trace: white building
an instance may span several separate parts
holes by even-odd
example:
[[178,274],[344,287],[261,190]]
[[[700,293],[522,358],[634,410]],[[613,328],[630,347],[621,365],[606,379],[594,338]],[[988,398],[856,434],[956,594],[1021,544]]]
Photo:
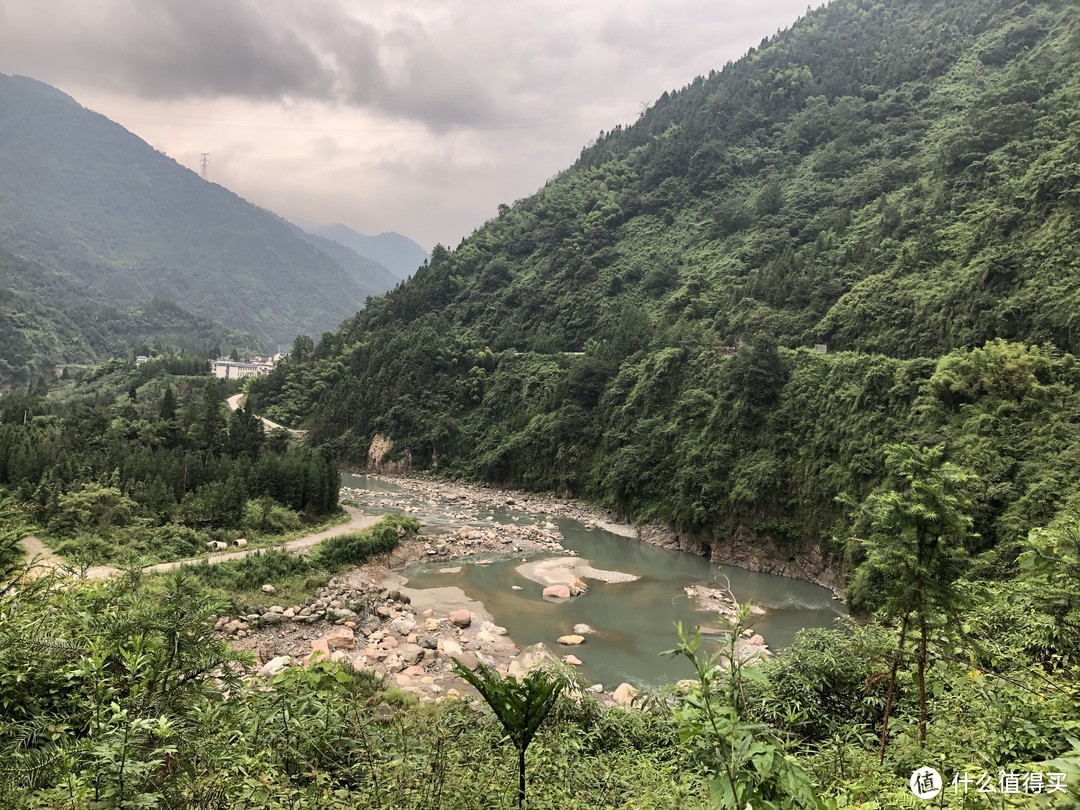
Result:
[[235,361],[228,358],[220,358],[215,360],[210,360],[211,372],[214,376],[224,379],[240,379],[258,376],[270,373],[274,367],[273,362],[257,362]]

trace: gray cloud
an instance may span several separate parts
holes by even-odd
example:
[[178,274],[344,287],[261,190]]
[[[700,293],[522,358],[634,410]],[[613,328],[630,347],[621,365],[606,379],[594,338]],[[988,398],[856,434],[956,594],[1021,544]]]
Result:
[[[437,127],[486,120],[495,111],[482,86],[469,75],[465,65],[448,60],[414,31],[393,37],[394,53],[381,53],[384,39],[373,26],[353,16],[335,2],[302,3],[291,0],[191,0],[156,2],[141,0],[53,0],[29,5],[21,0],[0,0],[0,14],[6,22],[0,34],[0,49],[4,61],[34,66],[34,75],[59,82],[95,76],[101,85],[148,99],[207,99],[225,97],[257,101],[316,100],[370,108]],[[468,100],[463,104],[451,103],[453,98]]]
[[437,241],[453,245],[496,212],[497,204],[521,199],[569,164],[599,131],[630,123],[660,95],[734,59],[805,12],[804,0],[325,0],[0,0],[0,73],[22,73],[54,84],[86,105],[114,119],[195,170],[202,152],[211,151],[210,177],[255,202],[293,219],[344,223],[366,232],[400,230],[430,247]]

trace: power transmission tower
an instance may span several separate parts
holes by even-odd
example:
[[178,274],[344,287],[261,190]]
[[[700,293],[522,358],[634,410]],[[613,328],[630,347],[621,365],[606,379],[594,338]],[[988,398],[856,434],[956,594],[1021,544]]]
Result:
[[209,153],[201,153],[201,175],[203,179],[207,179],[208,171]]

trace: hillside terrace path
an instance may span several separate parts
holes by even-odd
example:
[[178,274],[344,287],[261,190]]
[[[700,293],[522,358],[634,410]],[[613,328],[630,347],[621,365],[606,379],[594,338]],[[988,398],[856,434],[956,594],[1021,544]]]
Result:
[[[292,438],[297,439],[302,439],[307,435],[307,430],[296,430],[287,428],[260,415],[260,419],[266,431],[279,429],[288,431]],[[238,410],[241,406],[241,401],[244,397],[244,394],[237,394],[230,397],[226,400],[228,407],[233,411]]]

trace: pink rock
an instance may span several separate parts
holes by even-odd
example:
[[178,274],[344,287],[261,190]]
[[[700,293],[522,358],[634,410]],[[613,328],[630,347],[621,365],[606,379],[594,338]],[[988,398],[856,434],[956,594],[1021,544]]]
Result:
[[398,674],[395,679],[396,684],[400,687],[404,688],[406,687],[410,687],[414,685],[411,677],[405,674]]
[[466,610],[457,610],[449,613],[448,618],[455,625],[462,628],[470,626],[472,619],[472,615],[470,611]]
[[573,655],[567,655],[563,657],[563,661],[568,664],[575,666],[581,666],[583,662],[580,659]]
[[415,633],[411,633],[406,638],[406,642],[412,644],[417,643],[417,637]]
[[570,587],[565,584],[558,584],[545,587],[542,594],[544,598],[553,598],[568,599],[572,596]]
[[313,653],[317,652],[322,654],[324,660],[330,656],[330,649],[327,640],[324,638],[320,638],[312,641],[311,646]]
[[323,637],[328,646],[331,650],[340,649],[352,649],[355,645],[355,635],[352,629],[341,626],[331,630],[327,635]]
[[403,672],[403,674],[413,677],[421,677],[426,674],[426,670],[422,667],[413,665],[406,668]]

